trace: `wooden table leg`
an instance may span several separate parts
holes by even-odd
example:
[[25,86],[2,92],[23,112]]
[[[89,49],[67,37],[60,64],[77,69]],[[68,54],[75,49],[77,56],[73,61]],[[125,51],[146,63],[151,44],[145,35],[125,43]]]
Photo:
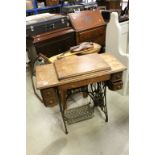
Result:
[[66,100],[67,90],[62,90],[64,89],[60,90],[61,103],[63,107],[63,113],[65,109],[66,111],[67,107]]

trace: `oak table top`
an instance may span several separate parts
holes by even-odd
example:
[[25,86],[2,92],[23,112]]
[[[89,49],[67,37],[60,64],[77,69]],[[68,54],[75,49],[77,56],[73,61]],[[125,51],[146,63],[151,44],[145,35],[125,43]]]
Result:
[[107,52],[105,53],[99,54],[110,67],[112,69],[107,70],[94,72],[82,75],[77,76],[70,78],[68,78],[60,80],[58,79],[56,71],[53,63],[44,65],[37,66],[36,69],[36,85],[37,89],[43,89],[53,87],[61,86],[61,85],[73,82],[77,82],[83,80],[94,78],[99,77],[97,76],[111,75],[111,74],[126,70],[126,66],[125,66],[116,58]]

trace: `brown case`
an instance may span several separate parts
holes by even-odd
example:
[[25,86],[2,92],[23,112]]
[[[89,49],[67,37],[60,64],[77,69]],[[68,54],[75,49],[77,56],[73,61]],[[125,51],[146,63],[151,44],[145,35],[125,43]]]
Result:
[[76,31],[77,32],[86,30],[94,28],[105,25],[105,23],[99,10],[97,8],[96,10],[92,10],[82,11],[78,13],[72,13],[68,14],[72,25]]
[[41,53],[47,57],[50,57],[64,52],[68,50],[69,50],[69,48],[76,45],[75,38],[75,31],[71,28],[63,28],[58,30],[52,31],[38,35],[30,37],[32,38],[27,38],[27,46],[30,58],[32,61],[35,60],[39,52],[40,53]]

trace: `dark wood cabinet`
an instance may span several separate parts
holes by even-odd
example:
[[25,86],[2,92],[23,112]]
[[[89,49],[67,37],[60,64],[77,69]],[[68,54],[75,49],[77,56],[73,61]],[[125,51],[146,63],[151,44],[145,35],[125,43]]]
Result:
[[106,27],[106,23],[105,23],[99,10],[97,8],[96,10],[82,11],[79,13],[70,13],[69,15],[71,23],[76,32],[76,44],[78,44],[82,42],[88,41],[97,43],[101,45],[102,47],[105,46],[105,41]]
[[98,43],[99,44],[103,46],[105,46],[105,37],[106,33],[105,35],[106,29],[106,24],[105,26],[101,26],[96,28],[91,29],[80,32],[77,32],[76,35],[76,40],[77,44],[78,44],[85,41]]
[[47,57],[50,57],[64,52],[68,50],[71,46],[75,46],[76,45],[75,36],[75,31],[71,28],[65,28],[61,29],[45,33],[38,35],[30,37],[32,38],[27,38],[27,46],[30,58],[32,61],[35,60],[39,52],[40,53],[41,53]]
[[51,56],[59,54],[68,50],[71,46],[75,45],[75,36],[74,31],[71,31],[69,32],[56,37],[52,37],[51,35],[51,38],[47,40],[43,40],[45,41],[35,43],[34,45],[38,53],[41,53],[48,57],[52,57]]

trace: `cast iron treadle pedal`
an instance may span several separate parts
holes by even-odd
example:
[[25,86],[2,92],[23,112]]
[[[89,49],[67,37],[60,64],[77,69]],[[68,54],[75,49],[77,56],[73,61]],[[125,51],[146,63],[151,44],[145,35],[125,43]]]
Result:
[[85,120],[90,119],[94,116],[94,108],[89,106],[91,105],[90,104],[86,104],[88,105],[85,105],[78,107],[70,109],[65,111],[64,116],[65,116],[65,120],[66,120],[68,124],[72,124],[77,122]]

